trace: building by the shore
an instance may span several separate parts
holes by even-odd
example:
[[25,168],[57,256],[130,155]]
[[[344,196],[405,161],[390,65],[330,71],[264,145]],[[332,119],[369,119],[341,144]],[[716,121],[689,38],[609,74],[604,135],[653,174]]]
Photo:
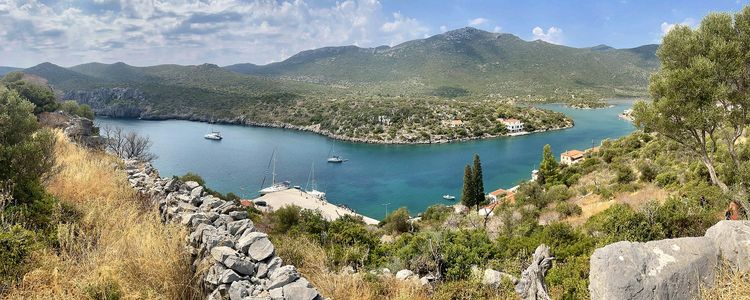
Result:
[[504,124],[509,133],[516,133],[523,132],[524,128],[524,123],[521,121],[517,119],[511,118],[499,118],[496,120]]
[[560,160],[561,164],[567,165],[571,165],[577,163],[581,161],[585,158],[585,153],[582,151],[574,149],[575,150],[570,150],[562,153],[560,156]]

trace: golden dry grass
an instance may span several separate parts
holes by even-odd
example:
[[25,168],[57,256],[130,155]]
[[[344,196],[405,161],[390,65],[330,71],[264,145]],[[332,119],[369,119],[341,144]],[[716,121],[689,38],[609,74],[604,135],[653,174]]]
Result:
[[725,265],[720,271],[716,279],[716,286],[709,288],[701,288],[699,299],[734,300],[746,300],[750,299],[750,273],[745,272],[745,273],[738,272]]
[[570,217],[564,220],[572,225],[580,225],[586,222],[592,216],[605,210],[616,203],[622,203],[627,204],[636,209],[652,201],[656,201],[662,203],[668,198],[669,192],[664,189],[652,184],[648,183],[641,188],[634,192],[626,192],[616,193],[611,200],[604,200],[601,196],[594,194],[590,194],[583,197],[579,197],[569,200],[582,208],[582,215]]
[[284,259],[284,263],[295,265],[298,269],[318,290],[324,296],[333,299],[360,299],[364,300],[387,299],[412,299],[417,300],[430,299],[426,289],[422,288],[418,281],[400,281],[391,276],[374,276],[363,273],[350,274],[330,271],[326,267],[328,258],[324,249],[313,241],[305,237],[291,236],[284,235],[274,239],[279,256]]
[[69,142],[59,131],[56,149],[59,171],[48,184],[48,191],[57,197],[63,205],[70,205],[80,213],[80,218],[74,223],[60,225],[58,234],[60,242],[59,249],[41,249],[34,254],[35,269],[25,275],[21,283],[4,296],[9,299],[90,299],[99,290],[118,291],[122,299],[186,299],[197,298],[198,294],[189,284],[194,278],[190,270],[189,256],[184,250],[184,230],[175,225],[165,225],[161,223],[155,207],[143,207],[142,202],[129,186],[123,171],[114,168],[120,161],[109,155],[83,149]]

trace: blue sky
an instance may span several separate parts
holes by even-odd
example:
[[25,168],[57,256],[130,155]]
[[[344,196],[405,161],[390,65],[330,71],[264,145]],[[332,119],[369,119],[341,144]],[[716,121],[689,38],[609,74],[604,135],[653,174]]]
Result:
[[629,0],[607,1],[577,1],[361,0],[318,1],[308,0],[64,0],[0,0],[0,65],[26,67],[47,61],[67,66],[94,61],[109,63],[120,61],[139,66],[169,63],[186,64],[215,63],[221,65],[245,62],[261,64],[282,60],[302,50],[327,46],[354,45],[365,47],[397,44],[411,39],[422,38],[461,27],[470,26],[489,31],[511,33],[527,40],[541,39],[549,42],[576,47],[584,47],[605,44],[619,48],[624,48],[659,42],[664,33],[677,24],[696,26],[702,17],[713,11],[739,11],[748,0],[676,1],[639,1]]

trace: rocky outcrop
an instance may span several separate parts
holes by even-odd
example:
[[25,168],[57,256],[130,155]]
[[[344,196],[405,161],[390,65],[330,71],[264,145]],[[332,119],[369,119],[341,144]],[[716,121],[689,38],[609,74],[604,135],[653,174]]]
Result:
[[276,256],[274,246],[265,233],[258,232],[244,209],[232,201],[225,201],[206,193],[204,188],[195,182],[182,182],[173,178],[160,178],[157,171],[149,164],[135,161],[125,161],[125,167],[129,182],[138,193],[157,204],[163,220],[167,222],[178,222],[188,228],[187,247],[193,258],[193,269],[202,276],[201,286],[206,293],[207,299],[254,300],[305,300],[322,299],[316,289],[291,265],[283,265],[281,257]]
[[732,266],[743,272],[750,270],[750,221],[721,221],[709,229],[703,237],[695,237],[660,240],[643,243],[622,241],[595,250],[590,260],[590,280],[589,289],[592,299],[680,299],[691,298],[697,295],[701,286],[713,286],[716,266],[724,259]]
[[104,116],[128,118],[139,118],[146,110],[146,97],[144,93],[138,89],[117,87],[115,88],[99,88],[91,90],[80,90],[66,91],[63,96],[63,99],[70,100],[74,100],[81,104],[88,104],[96,114]]

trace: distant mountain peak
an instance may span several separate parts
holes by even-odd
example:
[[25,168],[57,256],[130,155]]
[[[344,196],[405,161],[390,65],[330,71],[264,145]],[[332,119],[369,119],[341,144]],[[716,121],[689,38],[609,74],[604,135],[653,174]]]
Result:
[[612,47],[604,44],[601,44],[596,46],[590,47],[591,50],[600,51],[612,50],[616,49]]

